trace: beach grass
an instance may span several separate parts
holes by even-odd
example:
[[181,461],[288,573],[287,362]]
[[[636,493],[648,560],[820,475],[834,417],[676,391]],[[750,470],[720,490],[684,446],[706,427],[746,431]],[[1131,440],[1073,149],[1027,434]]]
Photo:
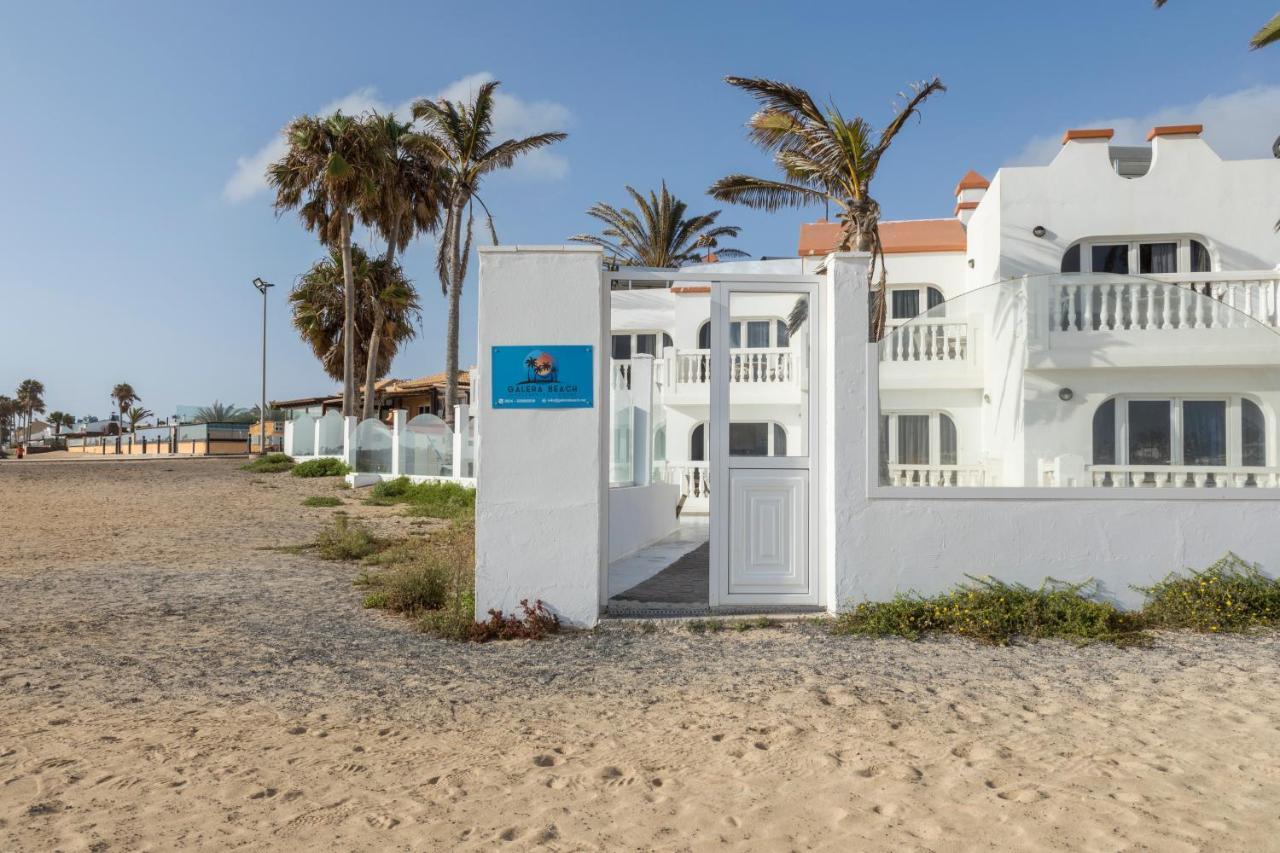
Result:
[[315,552],[325,559],[334,560],[357,560],[370,556],[379,550],[379,543],[365,525],[353,520],[343,513],[337,513],[334,517],[330,525],[322,530],[313,545]]
[[447,519],[460,519],[473,518],[475,509],[475,490],[450,482],[424,482],[415,484],[405,477],[375,484],[366,500],[367,504],[387,506],[397,504],[406,504],[406,514],[414,516]]
[[1264,576],[1257,566],[1249,563],[1232,552],[1203,570],[1171,574],[1151,587],[1137,588],[1147,596],[1141,614],[1151,628],[1182,629],[1204,632],[1236,632],[1280,626],[1280,581]]
[[329,457],[325,457],[309,460],[295,464],[292,468],[293,476],[308,478],[320,477],[343,476],[350,473],[351,469],[345,463],[338,459]]
[[341,506],[343,502],[340,498],[331,496],[310,496],[302,502],[303,506],[315,508],[328,508]]
[[294,460],[285,453],[269,453],[241,466],[241,470],[256,473],[279,473],[291,470],[295,465]]

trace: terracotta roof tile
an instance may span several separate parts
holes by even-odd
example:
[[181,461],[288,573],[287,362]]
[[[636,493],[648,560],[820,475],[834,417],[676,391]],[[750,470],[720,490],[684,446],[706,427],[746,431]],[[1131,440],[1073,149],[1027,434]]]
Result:
[[1114,134],[1114,130],[1109,128],[1101,129],[1070,129],[1065,132],[1062,139],[1063,145],[1072,140],[1091,139],[1111,139]]
[[1203,130],[1203,125],[1197,124],[1187,124],[1183,125],[1157,126],[1152,128],[1146,136],[1148,142],[1159,136],[1184,135],[1200,135]]
[[962,178],[956,186],[955,195],[959,195],[963,190],[970,189],[986,189],[990,186],[990,182],[974,170],[969,170]]
[[[884,254],[940,252],[964,252],[968,246],[964,227],[958,220],[949,218],[928,220],[884,221],[880,222],[880,231]],[[802,256],[825,255],[835,250],[840,238],[840,227],[838,223],[822,222],[801,224],[798,254]]]

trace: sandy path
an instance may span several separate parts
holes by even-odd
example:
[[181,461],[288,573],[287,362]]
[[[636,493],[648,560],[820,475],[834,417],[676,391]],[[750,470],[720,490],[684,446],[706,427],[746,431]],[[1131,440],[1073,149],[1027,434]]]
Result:
[[[617,627],[542,643],[465,646],[430,640],[360,608],[351,567],[260,549],[309,539],[331,510],[304,510],[298,502],[333,486],[240,473],[230,461],[0,465],[0,758],[0,850],[431,849],[903,849],[1275,850],[1280,823],[1280,639],[1167,636],[1152,650],[1130,651],[1056,644],[994,649],[955,640],[921,643],[835,639],[810,626],[705,636]],[[390,509],[348,507],[390,533],[413,525]]]

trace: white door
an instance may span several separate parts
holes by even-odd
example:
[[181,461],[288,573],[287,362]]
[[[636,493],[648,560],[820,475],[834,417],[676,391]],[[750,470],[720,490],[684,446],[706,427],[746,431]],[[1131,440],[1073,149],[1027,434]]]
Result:
[[712,490],[712,605],[808,605],[820,603],[816,567],[816,535],[814,505],[815,402],[809,388],[817,386],[813,363],[816,350],[817,289],[813,284],[790,279],[784,282],[716,282],[712,288],[712,379],[709,430],[713,474],[710,481],[727,484],[725,488]]

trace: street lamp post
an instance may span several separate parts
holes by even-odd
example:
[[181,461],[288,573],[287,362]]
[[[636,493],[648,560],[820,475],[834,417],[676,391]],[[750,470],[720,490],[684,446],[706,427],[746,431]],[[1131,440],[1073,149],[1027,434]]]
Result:
[[275,285],[255,276],[252,283],[262,295],[262,341],[261,396],[259,418],[259,449],[260,455],[266,454],[267,450],[266,423],[267,411],[266,377],[267,373],[266,345],[267,341],[267,290]]

